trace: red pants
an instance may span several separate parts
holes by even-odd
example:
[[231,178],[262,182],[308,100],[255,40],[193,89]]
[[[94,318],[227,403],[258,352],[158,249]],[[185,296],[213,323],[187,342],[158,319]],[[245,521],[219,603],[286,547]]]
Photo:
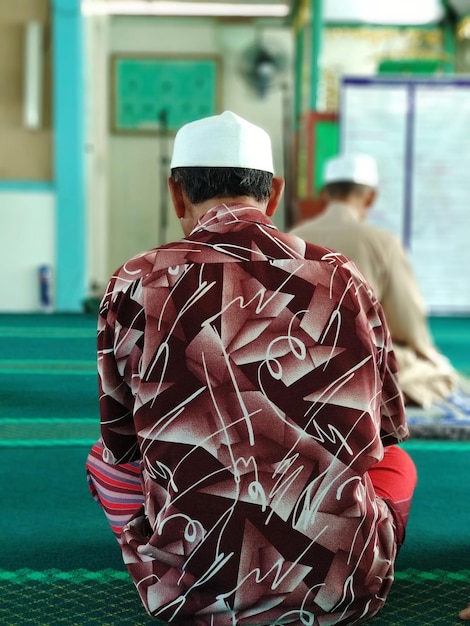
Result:
[[377,495],[385,501],[393,513],[397,527],[397,542],[400,547],[403,543],[413,494],[417,483],[417,474],[415,465],[408,453],[398,446],[389,446],[384,449],[384,458],[372,467],[368,472]]
[[[109,465],[102,461],[102,444],[99,440],[91,450],[87,460],[87,472],[90,491],[102,508],[114,533],[119,541],[122,529],[143,504],[144,500],[140,475],[140,461],[121,465]],[[404,450],[397,446],[385,447],[384,458],[370,469],[368,473],[377,495],[386,502],[395,518],[397,529],[397,542],[399,546],[403,543],[411,502],[417,479],[416,469],[412,460]]]

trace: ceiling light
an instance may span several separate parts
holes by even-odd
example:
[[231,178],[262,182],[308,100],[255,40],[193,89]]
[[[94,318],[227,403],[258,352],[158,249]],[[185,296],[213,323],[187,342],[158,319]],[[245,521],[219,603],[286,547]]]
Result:
[[323,18],[326,23],[334,22],[376,24],[385,25],[390,24],[395,25],[399,24],[412,25],[438,23],[445,15],[442,0],[395,0],[387,2],[376,0],[329,0],[325,5]]
[[148,0],[116,1],[82,0],[81,9],[84,15],[100,14],[105,15],[136,15],[159,16],[230,16],[253,17],[286,17],[289,13],[289,6],[285,4],[226,3],[222,2],[205,2],[163,1],[148,2]]

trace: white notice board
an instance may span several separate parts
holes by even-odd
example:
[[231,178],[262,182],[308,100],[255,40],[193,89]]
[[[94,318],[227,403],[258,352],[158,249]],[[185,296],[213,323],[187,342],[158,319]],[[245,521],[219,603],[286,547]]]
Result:
[[393,232],[400,238],[407,249],[430,312],[437,314],[470,314],[470,79],[415,79],[345,77],[341,83],[340,116],[340,141],[342,150],[367,152],[377,159],[380,179],[379,197],[368,218],[370,222]]

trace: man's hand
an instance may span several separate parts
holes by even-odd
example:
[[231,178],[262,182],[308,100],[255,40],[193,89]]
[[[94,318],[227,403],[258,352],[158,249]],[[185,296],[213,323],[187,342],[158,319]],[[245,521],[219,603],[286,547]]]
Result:
[[460,619],[465,620],[470,620],[470,602],[465,610],[464,608],[463,610],[459,612],[459,615]]
[[159,561],[168,565],[172,567],[178,568],[182,568],[185,561],[185,557],[183,556],[164,551],[150,544],[147,544],[138,546],[137,551],[140,555],[146,556]]

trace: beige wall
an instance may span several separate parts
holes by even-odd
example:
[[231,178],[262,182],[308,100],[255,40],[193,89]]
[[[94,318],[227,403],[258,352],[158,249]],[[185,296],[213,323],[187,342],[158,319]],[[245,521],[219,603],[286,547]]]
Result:
[[[49,6],[48,0],[0,0],[0,176],[0,180],[50,180],[52,176],[51,92],[51,36]],[[43,57],[44,59],[43,94],[44,125],[38,130],[27,130],[23,123],[23,106],[24,46],[25,26],[29,20],[37,20],[44,24],[45,31]]]
[[[276,172],[284,174],[283,98],[280,86],[274,87],[265,99],[260,99],[245,82],[238,69],[242,53],[259,36],[260,32],[292,58],[292,35],[289,29],[270,25],[260,28],[259,24],[206,19],[162,18],[126,18],[122,17],[88,23],[89,54],[92,58],[89,67],[90,93],[89,168],[91,184],[89,188],[90,227],[98,225],[90,251],[92,280],[99,285],[122,263],[133,255],[162,243],[180,238],[182,234],[167,197],[166,184],[162,185],[160,165],[163,154],[171,154],[173,138],[160,138],[155,135],[141,137],[120,135],[112,132],[109,117],[110,92],[109,70],[111,56],[116,53],[136,53],[162,55],[187,55],[208,54],[220,56],[222,66],[220,97],[221,110],[230,109],[266,129],[272,137]],[[161,227],[161,209],[166,209],[169,224],[163,233]],[[280,228],[284,225],[283,206],[276,217]],[[96,122],[106,118],[105,126]]]

